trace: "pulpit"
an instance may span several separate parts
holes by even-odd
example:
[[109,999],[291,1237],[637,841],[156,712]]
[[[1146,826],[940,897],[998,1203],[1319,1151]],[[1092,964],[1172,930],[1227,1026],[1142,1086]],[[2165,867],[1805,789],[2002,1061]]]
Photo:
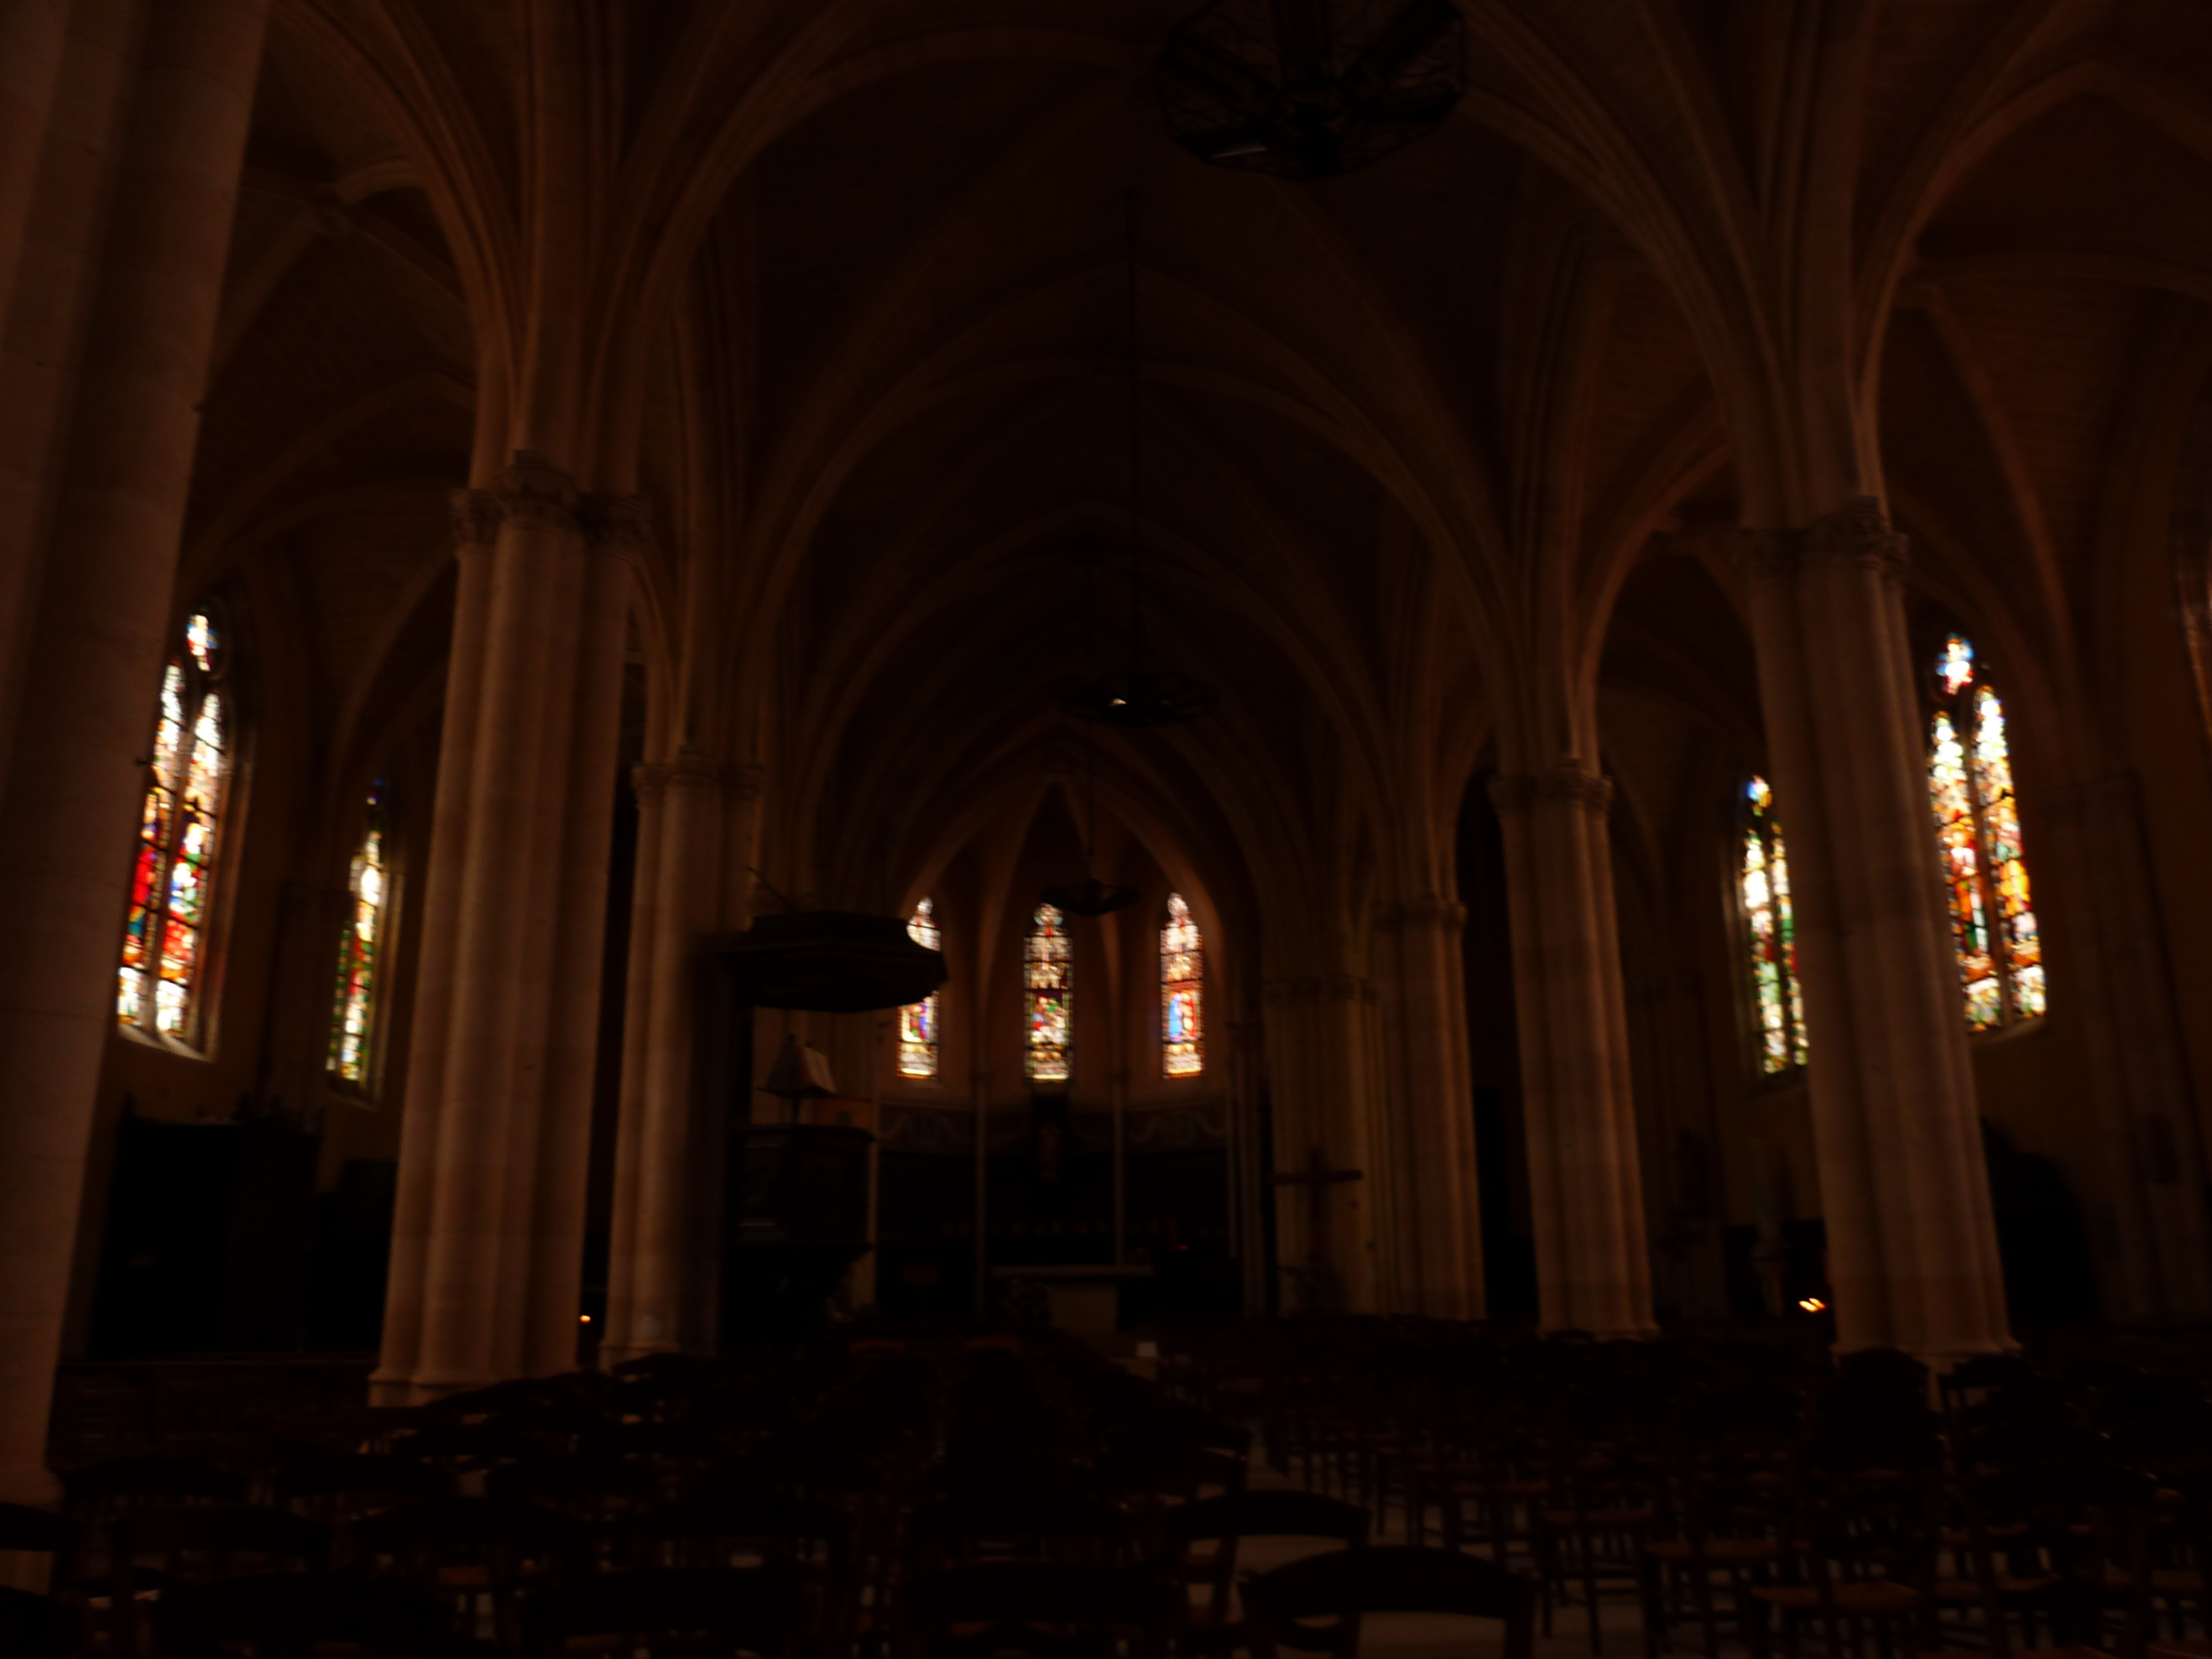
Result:
[[869,1153],[874,1137],[863,1127],[787,1122],[738,1127],[729,1249],[725,1261],[722,1318],[725,1351],[785,1351],[804,1344],[823,1322],[829,1297],[853,1265],[871,1248],[868,1235]]
[[1108,1335],[1119,1329],[1121,1289],[1127,1282],[1152,1279],[1154,1270],[1147,1264],[1091,1264],[1005,1266],[993,1269],[994,1279],[1036,1283],[1044,1289],[1051,1324],[1079,1336]]

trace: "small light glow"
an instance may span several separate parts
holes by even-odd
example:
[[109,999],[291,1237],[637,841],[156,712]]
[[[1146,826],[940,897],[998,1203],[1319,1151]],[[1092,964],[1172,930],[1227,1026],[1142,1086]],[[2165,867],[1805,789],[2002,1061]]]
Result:
[[583,1314],[579,1316],[580,1323],[588,1324],[592,1322],[591,1316],[587,1314]]
[[1808,1297],[1798,1301],[1797,1305],[1802,1311],[1816,1314],[1826,1310],[1828,1305],[1825,1300],[1816,1297]]

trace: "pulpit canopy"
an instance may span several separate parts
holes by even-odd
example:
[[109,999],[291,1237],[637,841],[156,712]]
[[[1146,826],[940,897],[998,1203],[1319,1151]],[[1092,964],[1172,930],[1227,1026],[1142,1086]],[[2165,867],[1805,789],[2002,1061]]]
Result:
[[902,918],[836,911],[811,911],[758,917],[750,930],[716,954],[744,998],[758,1007],[846,1013],[898,1007],[921,1001],[942,985],[949,975],[942,955],[915,942]]

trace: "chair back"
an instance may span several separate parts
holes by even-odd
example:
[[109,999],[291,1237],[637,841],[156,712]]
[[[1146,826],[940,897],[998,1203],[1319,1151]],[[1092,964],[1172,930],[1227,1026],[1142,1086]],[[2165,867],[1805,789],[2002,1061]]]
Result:
[[1175,1586],[1152,1577],[1111,1567],[1062,1562],[997,1561],[949,1569],[909,1583],[899,1601],[896,1654],[902,1659],[917,1659],[925,1655],[1026,1656],[1028,1659],[1065,1659],[1067,1655],[1093,1651],[1118,1637],[1132,1656],[1161,1655],[1182,1613],[1182,1599]]
[[1497,1621],[1503,1626],[1503,1659],[1531,1659],[1534,1631],[1536,1589],[1528,1580],[1496,1564],[1456,1551],[1402,1545],[1344,1550],[1304,1559],[1270,1571],[1246,1586],[1243,1599],[1254,1659],[1274,1659],[1280,1645],[1351,1659],[1358,1654],[1361,1620],[1367,1614],[1394,1613],[1448,1614]]
[[[1248,1537],[1324,1539],[1349,1547],[1366,1545],[1370,1519],[1364,1508],[1301,1490],[1243,1490],[1179,1506],[1162,1516],[1163,1570],[1188,1584],[1207,1588],[1202,1614],[1209,1624],[1221,1626],[1229,1620],[1237,1575],[1240,1545]],[[1209,1541],[1216,1546],[1196,1573],[1190,1570],[1191,1545]]]
[[226,1579],[173,1589],[155,1604],[155,1656],[222,1652],[252,1655],[253,1659],[288,1659],[337,1650],[395,1659],[474,1648],[451,1637],[443,1612],[434,1604],[396,1589],[340,1573],[263,1575]]
[[643,1651],[660,1659],[672,1654],[749,1654],[781,1656],[790,1650],[805,1611],[800,1589],[787,1576],[772,1570],[646,1570],[576,1577],[545,1585],[526,1600],[524,1626],[530,1649],[549,1656],[565,1655],[573,1641],[613,1642],[614,1650],[628,1656]]

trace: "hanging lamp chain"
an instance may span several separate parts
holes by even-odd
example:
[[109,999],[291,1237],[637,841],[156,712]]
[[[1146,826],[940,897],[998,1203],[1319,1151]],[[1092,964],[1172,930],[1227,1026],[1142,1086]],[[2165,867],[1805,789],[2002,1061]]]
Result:
[[1139,395],[1141,350],[1138,259],[1139,246],[1138,195],[1133,187],[1125,192],[1125,283],[1127,390],[1127,474],[1129,497],[1131,618],[1131,668],[1141,668],[1144,657],[1140,567],[1144,544],[1142,507],[1141,428]]

